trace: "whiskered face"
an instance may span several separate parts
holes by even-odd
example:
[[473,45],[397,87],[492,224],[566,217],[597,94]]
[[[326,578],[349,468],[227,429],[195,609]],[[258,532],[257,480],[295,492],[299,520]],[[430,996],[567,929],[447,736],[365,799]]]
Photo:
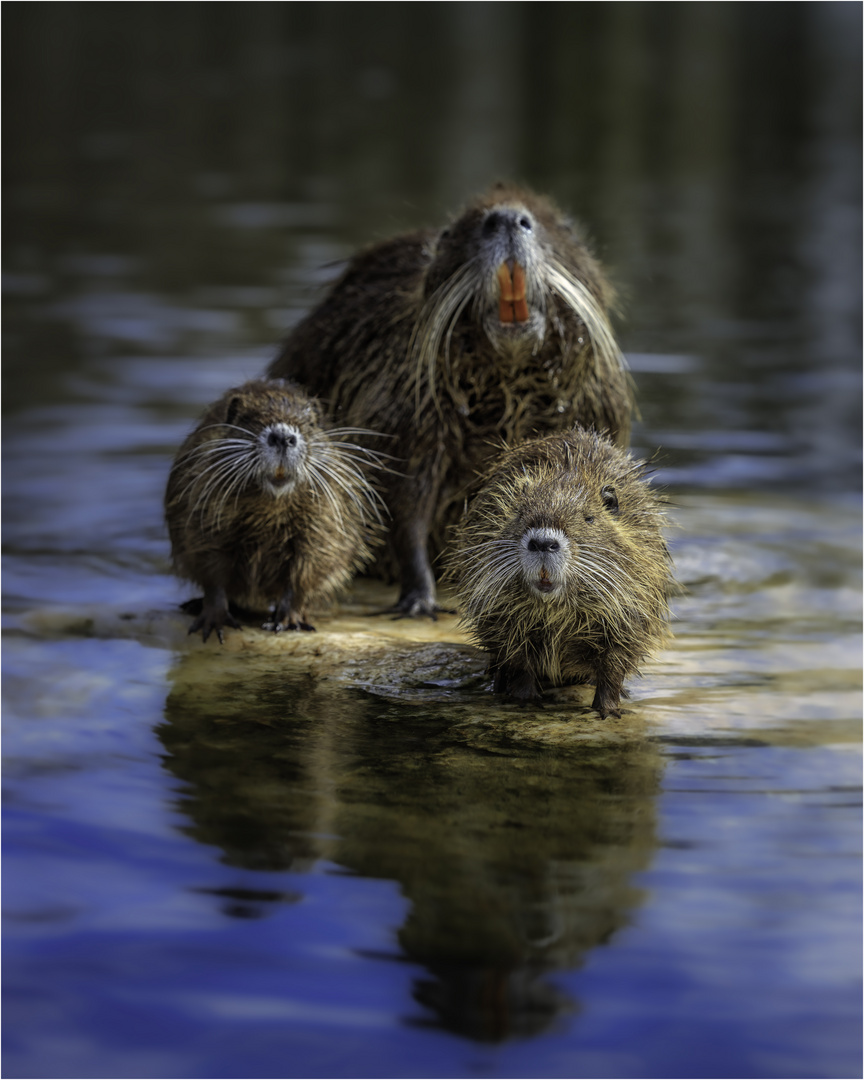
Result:
[[533,526],[525,529],[519,540],[519,561],[524,582],[529,592],[541,600],[547,601],[562,593],[566,583],[566,567],[572,544],[562,529],[548,526]]
[[430,279],[444,278],[443,283],[482,326],[491,343],[500,351],[525,344],[532,347],[543,340],[546,327],[545,289],[542,272],[544,263],[542,244],[544,228],[532,211],[516,199],[470,210],[439,237],[436,255],[437,273],[430,273]]
[[258,436],[258,479],[263,489],[276,498],[289,494],[293,491],[302,472],[308,449],[306,441],[296,426],[283,422],[275,422],[265,427]]
[[268,382],[250,383],[226,400],[222,429],[212,428],[212,437],[222,442],[226,452],[226,460],[232,460],[238,476],[242,473],[247,484],[253,484],[276,499],[289,494],[304,481],[309,444],[300,427],[308,431],[318,420],[317,406],[278,380]]
[[587,250],[564,219],[547,200],[515,189],[496,189],[470,207],[436,238],[424,285],[426,304],[417,328],[414,353],[419,363],[430,369],[442,352],[449,353],[457,322],[463,335],[473,327],[481,331],[498,354],[521,357],[537,354],[552,331],[562,333],[562,316],[568,312],[581,322],[583,337],[571,318],[571,330],[580,345],[591,342],[602,365],[620,369],[622,361],[603,307],[584,282],[597,274],[596,267],[587,270]]
[[525,339],[543,340],[546,322],[545,295],[541,273],[543,257],[539,239],[542,227],[526,207],[518,203],[511,205],[499,205],[487,211],[479,224],[479,248],[482,254],[484,309],[483,322],[487,335],[494,344],[503,345]]
[[366,467],[377,468],[383,456],[345,439],[349,436],[371,434],[358,428],[324,428],[320,405],[285,379],[252,380],[228,392],[208,409],[198,426],[182,446],[171,472],[165,501],[170,513],[185,514],[188,520],[205,520],[209,529],[219,529],[242,497],[261,501],[278,516],[290,515],[295,508],[290,496],[312,495],[341,528],[345,509],[350,505],[364,519],[380,520],[379,495],[363,474]]
[[540,478],[532,469],[526,469],[522,474],[510,479],[509,488],[513,515],[501,533],[502,549],[509,550],[509,573],[514,584],[518,581],[520,593],[541,604],[562,602],[593,605],[602,597],[621,588],[622,581],[620,521],[621,510],[615,487],[596,475],[584,477],[575,471],[563,471]]
[[540,639],[523,639],[520,634],[553,633],[598,633],[603,641],[607,627],[621,632],[655,616],[662,621],[670,583],[668,553],[662,533],[665,524],[664,501],[645,481],[646,463],[633,459],[601,435],[575,427],[569,432],[537,438],[503,450],[489,468],[484,482],[466,508],[448,563],[448,576],[455,584],[463,621],[484,640],[507,652],[518,639],[532,653]]

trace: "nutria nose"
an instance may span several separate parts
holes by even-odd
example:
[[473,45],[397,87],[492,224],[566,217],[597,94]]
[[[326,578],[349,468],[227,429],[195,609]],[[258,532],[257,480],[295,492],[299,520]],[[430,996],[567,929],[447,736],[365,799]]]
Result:
[[529,540],[527,546],[527,550],[533,552],[554,552],[560,550],[560,545],[559,541],[553,538],[535,537]]
[[297,436],[292,433],[287,433],[272,431],[268,434],[267,442],[270,447],[278,447],[282,449],[286,449],[297,445]]
[[534,226],[531,218],[524,210],[512,209],[498,209],[490,212],[486,217],[482,226],[482,232],[484,236],[489,237],[500,231],[510,233],[514,233],[520,230],[530,232]]

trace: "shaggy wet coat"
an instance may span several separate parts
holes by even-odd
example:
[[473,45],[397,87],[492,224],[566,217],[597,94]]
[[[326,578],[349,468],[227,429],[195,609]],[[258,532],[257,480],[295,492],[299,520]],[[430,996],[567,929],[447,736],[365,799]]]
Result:
[[386,477],[383,492],[392,517],[389,567],[379,563],[378,571],[397,576],[401,585],[398,610],[411,615],[435,613],[435,585],[427,549],[440,550],[447,524],[455,520],[469,482],[502,439],[512,444],[536,434],[571,428],[575,422],[607,432],[620,446],[628,443],[632,400],[630,382],[606,317],[613,294],[601,268],[577,232],[550,201],[522,189],[499,185],[470,205],[461,216],[440,232],[421,231],[379,243],[357,254],[321,304],[292,331],[269,374],[296,378],[324,399],[338,422],[381,431],[392,437],[376,446],[400,460],[399,471]]
[[457,530],[447,573],[456,586],[463,623],[477,644],[489,651],[495,691],[520,700],[538,699],[544,686],[588,681],[597,687],[592,706],[604,717],[618,714],[623,684],[643,659],[661,646],[668,635],[668,598],[672,585],[669,554],[661,531],[665,518],[661,499],[644,479],[646,467],[595,433],[575,428],[569,433],[537,439],[504,451],[491,465]]
[[371,558],[370,546],[380,521],[375,492],[359,466],[375,465],[375,455],[344,439],[355,431],[325,428],[318,403],[284,380],[257,380],[228,391],[208,409],[179,450],[168,480],[165,507],[175,573],[205,590],[201,612],[189,632],[200,630],[205,641],[214,629],[221,642],[223,626],[239,627],[228,605],[274,612],[264,628],[310,630],[308,607],[332,599]]

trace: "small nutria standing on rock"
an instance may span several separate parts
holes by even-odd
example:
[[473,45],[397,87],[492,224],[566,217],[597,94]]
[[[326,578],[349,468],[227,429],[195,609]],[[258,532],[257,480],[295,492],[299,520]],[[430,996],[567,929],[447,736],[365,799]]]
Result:
[[495,691],[522,700],[539,699],[543,683],[595,682],[596,690],[592,706],[602,717],[617,716],[624,680],[633,674],[641,660],[662,645],[668,634],[668,598],[672,584],[669,554],[661,532],[665,519],[661,499],[644,480],[645,462],[635,461],[605,438],[577,428],[568,433],[541,438],[505,451],[490,467],[459,528],[449,559],[449,576],[456,583],[463,622],[479,644],[490,652]]
[[268,373],[297,379],[326,400],[337,420],[394,436],[385,449],[403,463],[385,479],[384,493],[391,514],[390,551],[401,586],[396,610],[405,615],[433,615],[436,610],[434,577],[430,568],[428,542],[440,551],[446,525],[453,522],[469,482],[502,439],[511,445],[535,434],[568,429],[576,422],[608,433],[619,445],[627,446],[632,403],[631,384],[607,318],[613,292],[588,248],[549,200],[517,187],[498,185],[472,203],[460,217],[440,232],[421,231],[378,243],[356,255],[323,302],[292,331]]
[[357,432],[349,429],[324,429],[319,404],[285,380],[259,380],[229,390],[210,407],[180,448],[169,477],[164,504],[176,574],[204,588],[203,606],[189,633],[201,630],[204,642],[214,629],[221,643],[223,626],[240,627],[229,611],[229,602],[258,611],[274,604],[273,618],[263,628],[314,630],[308,621],[308,604],[330,599],[372,557],[368,546],[378,522],[377,496],[359,466],[374,462],[376,454],[340,440]]

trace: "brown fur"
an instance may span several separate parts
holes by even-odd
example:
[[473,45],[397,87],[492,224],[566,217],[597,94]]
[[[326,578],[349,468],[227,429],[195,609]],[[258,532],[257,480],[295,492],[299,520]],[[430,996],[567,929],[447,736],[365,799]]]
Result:
[[[269,373],[296,378],[327,401],[338,421],[382,432],[394,437],[380,447],[402,461],[401,473],[386,477],[385,496],[392,518],[390,552],[402,587],[397,608],[406,615],[433,614],[437,605],[426,542],[440,549],[446,525],[455,519],[469,481],[503,439],[512,444],[538,433],[567,429],[577,422],[606,432],[621,445],[627,445],[632,401],[630,381],[606,319],[613,294],[601,268],[551,201],[519,188],[499,185],[475,201],[447,229],[407,234],[372,246],[356,255],[323,302],[291,332]],[[524,269],[526,321],[502,323],[503,293],[499,275],[503,264]]]
[[661,499],[644,480],[645,463],[633,460],[604,437],[577,428],[567,434],[548,436],[505,451],[491,465],[459,528],[449,559],[449,575],[456,584],[463,622],[477,643],[490,652],[495,691],[523,700],[538,699],[544,683],[595,682],[594,708],[603,716],[618,716],[623,685],[644,658],[662,645],[668,634],[668,596],[672,585],[669,556],[661,531],[665,519]]
[[264,628],[314,630],[308,621],[309,606],[332,598],[371,557],[369,519],[377,517],[376,495],[357,466],[370,460],[370,453],[340,440],[348,431],[323,429],[320,405],[284,380],[260,380],[229,390],[205,412],[198,425],[181,446],[169,476],[164,504],[176,574],[204,588],[203,606],[189,633],[201,630],[204,641],[214,629],[221,642],[223,625],[240,626],[229,612],[229,603],[257,611],[274,605],[273,617]]

